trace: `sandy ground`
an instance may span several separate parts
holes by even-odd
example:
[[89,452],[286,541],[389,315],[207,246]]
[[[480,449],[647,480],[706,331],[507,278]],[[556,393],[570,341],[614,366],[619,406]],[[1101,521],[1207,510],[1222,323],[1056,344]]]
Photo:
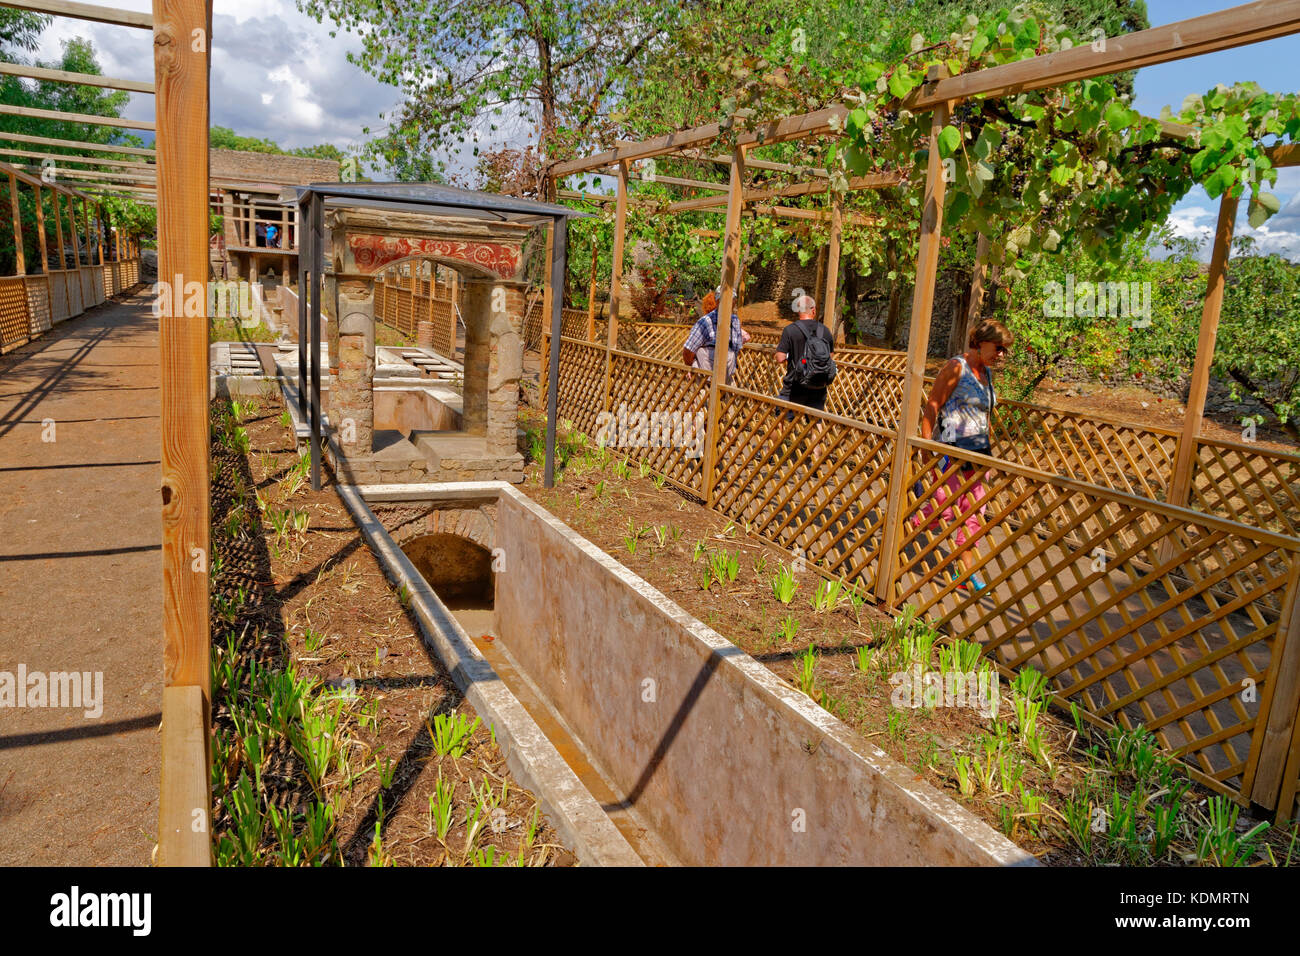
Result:
[[143,295],[104,305],[58,326],[53,333],[0,360],[0,684],[22,666],[29,672],[79,671],[102,674],[102,712],[86,716],[87,707],[0,707],[0,864],[148,865],[156,829],[162,678],[158,349],[157,324]]

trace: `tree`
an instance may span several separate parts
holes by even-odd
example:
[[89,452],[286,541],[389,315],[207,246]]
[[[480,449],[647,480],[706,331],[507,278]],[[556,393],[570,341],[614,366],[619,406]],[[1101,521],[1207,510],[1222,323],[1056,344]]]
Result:
[[[504,124],[521,124],[510,145],[533,145],[546,163],[591,144],[610,105],[636,64],[658,50],[677,22],[679,5],[659,0],[470,0],[432,8],[421,0],[299,0],[299,7],[320,21],[326,19],[361,38],[362,51],[348,58],[373,76],[402,90],[404,101],[389,124],[389,137],[378,142],[379,155],[391,163],[394,144],[404,146],[408,154],[437,157],[436,168],[447,171],[451,157],[472,138],[500,132]],[[530,192],[540,192],[541,183],[535,183]]]
[[268,139],[262,139],[237,134],[233,129],[222,126],[212,126],[209,133],[209,144],[211,148],[272,154],[282,154],[285,152],[276,143]]
[[[0,101],[47,110],[119,117],[129,100],[129,93],[90,86],[31,80],[3,74],[0,78]],[[141,139],[119,128],[54,119],[8,116],[0,116],[0,130],[44,137],[109,145],[143,145]],[[49,23],[49,17],[14,16],[15,11],[0,10],[0,49],[7,58],[16,58],[15,49],[35,50],[40,31]],[[76,37],[65,42],[61,59],[55,62],[37,62],[37,66],[97,75],[102,73],[92,43]],[[39,264],[35,194],[31,188],[19,188],[19,201],[25,256],[30,272]],[[108,201],[117,212],[114,220],[131,227],[132,235],[152,229],[154,211],[128,200]],[[51,172],[39,171],[58,180],[76,180],[78,176],[102,170],[120,172],[124,167],[102,167],[91,163],[59,164],[56,159]],[[0,237],[0,273],[12,273],[16,262],[12,232],[5,229]],[[79,147],[41,146],[38,150],[57,155],[80,155],[87,152]],[[48,190],[42,190],[43,210],[48,228],[53,230],[53,210]],[[126,159],[134,157],[108,152],[95,154],[95,159]],[[29,165],[36,172],[34,160],[15,158],[20,165]],[[0,144],[0,157],[5,146]]]
[[49,16],[6,8],[0,8],[0,56],[11,62],[23,62],[19,55],[20,52],[32,52],[37,49],[40,35],[53,19]]

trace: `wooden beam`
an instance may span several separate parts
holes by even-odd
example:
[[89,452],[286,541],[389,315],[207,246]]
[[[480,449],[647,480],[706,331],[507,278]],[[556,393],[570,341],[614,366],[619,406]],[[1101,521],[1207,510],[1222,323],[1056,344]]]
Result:
[[0,75],[10,75],[46,81],[147,93],[153,93],[153,83],[108,77],[100,75],[66,71],[4,62],[0,62]]
[[[801,183],[774,190],[751,190],[746,192],[744,200],[747,204],[762,202],[770,199],[817,195],[824,194],[830,190],[829,183]],[[851,179],[848,186],[850,192],[864,189],[885,188],[899,184],[902,180],[901,174],[893,172],[872,174]],[[704,209],[725,205],[725,197],[702,197],[672,203],[664,208],[669,212],[680,212]]]
[[1227,267],[1234,232],[1238,201],[1230,189],[1222,195],[1208,275],[1196,353],[1190,382],[1183,427],[1178,441],[1173,472],[1166,500],[1171,505],[1186,506],[1190,497],[1197,443],[1203,419],[1205,403],[1217,336],[1217,330],[1224,293]]
[[[666,134],[635,144],[604,151],[591,157],[575,159],[557,164],[550,169],[549,174],[558,178],[623,162],[680,152],[684,149],[708,144],[719,137],[724,130],[723,124],[715,123],[686,130]],[[833,131],[832,123],[841,124],[848,113],[847,107],[837,104],[818,111],[762,124],[737,136],[737,145],[749,147],[788,141]]]
[[48,119],[63,122],[96,125],[153,131],[156,125],[152,122],[133,120],[124,118],[93,115],[0,104],[0,115],[10,115],[28,118]]
[[1300,165],[1300,143],[1287,143],[1275,145],[1266,149],[1266,153],[1275,167],[1286,167]]
[[[810,209],[762,204],[756,204],[748,210],[759,215],[769,215],[781,218],[814,221],[831,221],[832,211],[824,209]],[[841,223],[857,226],[873,225],[879,222],[879,218],[855,211],[841,211]]]
[[[755,169],[788,173],[798,176],[813,176],[821,178],[830,178],[829,170],[813,166],[804,166],[782,162],[763,160],[747,155],[745,161],[747,169]],[[698,150],[685,150],[678,154],[681,158],[723,165],[730,165],[730,157],[723,155],[707,155]]]
[[945,101],[976,97],[1002,97],[1182,59],[1300,32],[1300,0],[1262,0],[1153,28],[1106,38],[1100,52],[1089,43],[1049,54],[976,71],[921,86],[903,99],[901,107],[916,112],[935,108]]
[[66,0],[0,0],[0,6],[43,14],[67,17],[115,25],[148,29],[153,29],[154,17],[150,14]]
[[[159,808],[195,808],[210,816],[206,809],[210,801],[210,772],[207,761],[207,711],[201,687],[185,685],[166,687],[163,692],[161,737],[162,755]],[[205,867],[212,863],[207,834],[194,834],[195,816],[191,813],[165,813],[160,809],[159,863],[168,866]]]
[[[208,276],[209,164],[209,45],[196,53],[190,41],[196,30],[211,38],[211,0],[153,0],[158,166],[158,276],[179,283],[159,320],[160,373],[164,678],[167,688],[197,688],[183,692],[189,708],[199,710],[197,738],[190,736],[179,752],[164,750],[163,782],[159,805],[159,863],[166,865],[210,865],[211,813],[207,774],[175,790],[169,783],[179,774],[187,775],[195,755],[206,765],[207,728],[210,711],[208,569],[211,561],[208,447],[208,323],[187,318],[177,305],[191,282],[205,289]],[[196,817],[202,821],[201,831],[195,832]]]
[[631,176],[632,181],[670,185],[714,191],[727,192],[727,184],[663,175],[657,173],[652,176]]
[[[148,174],[126,173],[118,171],[108,171],[77,169],[68,169],[63,171],[71,178],[85,181],[114,180],[129,183],[155,183],[156,175]],[[19,167],[31,171],[35,175],[40,175],[47,167],[32,164],[24,164]],[[48,185],[55,180],[44,178],[43,182]]]
[[[828,170],[819,167],[764,160],[746,155],[746,169],[756,169],[789,173],[800,176],[809,175],[829,178],[830,174]],[[726,166],[730,166],[731,160],[728,155],[709,155],[698,149],[683,149],[674,154],[676,158],[698,162]],[[629,140],[614,140],[615,146],[635,146],[638,142]]]
[[50,189],[71,197],[82,198],[76,190],[61,186],[56,183],[44,182],[37,177],[25,172],[21,167],[0,161],[0,173],[12,175],[21,182],[25,182],[34,186],[43,185]]
[[8,176],[8,183],[12,217],[12,225],[15,248],[16,275],[22,276],[26,273],[20,210],[17,187],[17,179],[11,172]]
[[156,153],[155,149],[122,145],[115,145],[37,136],[4,131],[0,131],[0,140],[33,144],[121,154],[154,157]]
[[740,270],[741,234],[741,219],[744,203],[745,147],[737,146],[732,154],[721,280],[721,293],[717,307],[718,320],[713,353],[713,365],[708,398],[704,479],[704,497],[708,507],[715,505],[715,474],[722,441],[719,432],[721,390],[728,366],[731,322]]
[[65,180],[63,181],[77,187],[80,193],[99,194],[106,192],[117,193],[137,193],[156,194],[155,186],[132,185],[76,180]]
[[[80,165],[119,167],[130,169],[155,171],[156,168],[153,163],[145,161],[118,160],[103,158],[69,155],[4,147],[0,144],[0,155],[4,155],[28,159],[51,159],[59,162]],[[79,173],[83,170],[72,170]]]
[[[950,105],[941,101],[932,112],[920,239],[909,335],[907,367],[891,467],[885,522],[881,540],[883,559],[880,563],[876,583],[876,595],[886,608],[893,608],[899,548],[904,527],[904,513],[911,457],[909,441],[917,432],[922,392],[925,385],[925,367],[940,247],[945,186],[938,144],[939,135],[948,121]],[[947,73],[943,66],[932,69],[931,76],[937,79]]]

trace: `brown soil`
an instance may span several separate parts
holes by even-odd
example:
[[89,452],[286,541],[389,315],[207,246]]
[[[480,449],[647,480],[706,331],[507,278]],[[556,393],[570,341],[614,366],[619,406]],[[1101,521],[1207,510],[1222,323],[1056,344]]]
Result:
[[[249,490],[242,499],[255,514],[254,488],[266,502],[268,514],[291,506],[310,515],[309,531],[280,540],[265,518],[261,534],[219,551],[226,564],[214,584],[214,594],[233,595],[241,585],[252,593],[232,629],[264,627],[270,636],[255,651],[259,657],[282,666],[292,661],[300,674],[313,675],[336,687],[351,677],[361,698],[377,710],[375,729],[356,729],[360,745],[352,763],[354,779],[348,787],[336,776],[325,787],[347,790],[339,825],[339,845],[348,864],[365,864],[374,834],[381,788],[375,759],[397,762],[390,787],[383,791],[383,847],[398,865],[460,865],[464,860],[466,809],[474,805],[471,788],[508,786],[505,831],[484,830],[475,847],[495,846],[500,854],[517,855],[537,799],[514,781],[488,728],[480,724],[468,753],[458,759],[434,754],[429,727],[435,714],[474,714],[439,661],[425,648],[418,625],[388,581],[325,473],[321,492],[312,492],[309,482],[292,494],[285,478],[298,458],[290,432],[281,421],[282,405],[278,396],[253,401],[260,407],[241,419],[250,437],[250,453],[241,456],[213,443],[213,457],[224,464],[222,480],[213,486],[213,528],[219,528],[236,505],[235,474]],[[430,831],[429,799],[440,776],[454,785],[455,822],[443,843]],[[530,853],[532,865],[571,865],[576,860],[544,822]],[[304,773],[284,780],[290,801],[310,790]],[[226,629],[214,614],[214,646],[221,647]],[[307,650],[308,631],[324,637],[319,647]],[[217,832],[228,818],[218,793]],[[228,711],[217,701],[213,721],[228,721]]]

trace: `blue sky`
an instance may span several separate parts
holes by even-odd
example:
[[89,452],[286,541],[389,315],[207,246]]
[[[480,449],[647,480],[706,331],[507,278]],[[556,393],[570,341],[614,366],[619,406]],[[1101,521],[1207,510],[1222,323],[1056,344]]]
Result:
[[[1219,82],[1229,86],[1236,82],[1253,81],[1272,92],[1296,92],[1300,83],[1300,34],[1239,48],[1140,69],[1135,82],[1135,108],[1146,115],[1157,116],[1165,104],[1177,111],[1186,95],[1205,92]],[[1246,203],[1240,203],[1237,233],[1255,237],[1262,251],[1285,253],[1291,259],[1300,259],[1300,166],[1279,170],[1279,180],[1270,190],[1282,201],[1282,210],[1258,230],[1251,229],[1246,222]],[[1218,200],[1212,200],[1198,186],[1175,207],[1170,223],[1179,234],[1203,239],[1212,235],[1218,212]],[[1232,4],[1207,0],[1147,0],[1152,27],[1221,10]],[[1203,246],[1203,258],[1208,258],[1209,241]]]

